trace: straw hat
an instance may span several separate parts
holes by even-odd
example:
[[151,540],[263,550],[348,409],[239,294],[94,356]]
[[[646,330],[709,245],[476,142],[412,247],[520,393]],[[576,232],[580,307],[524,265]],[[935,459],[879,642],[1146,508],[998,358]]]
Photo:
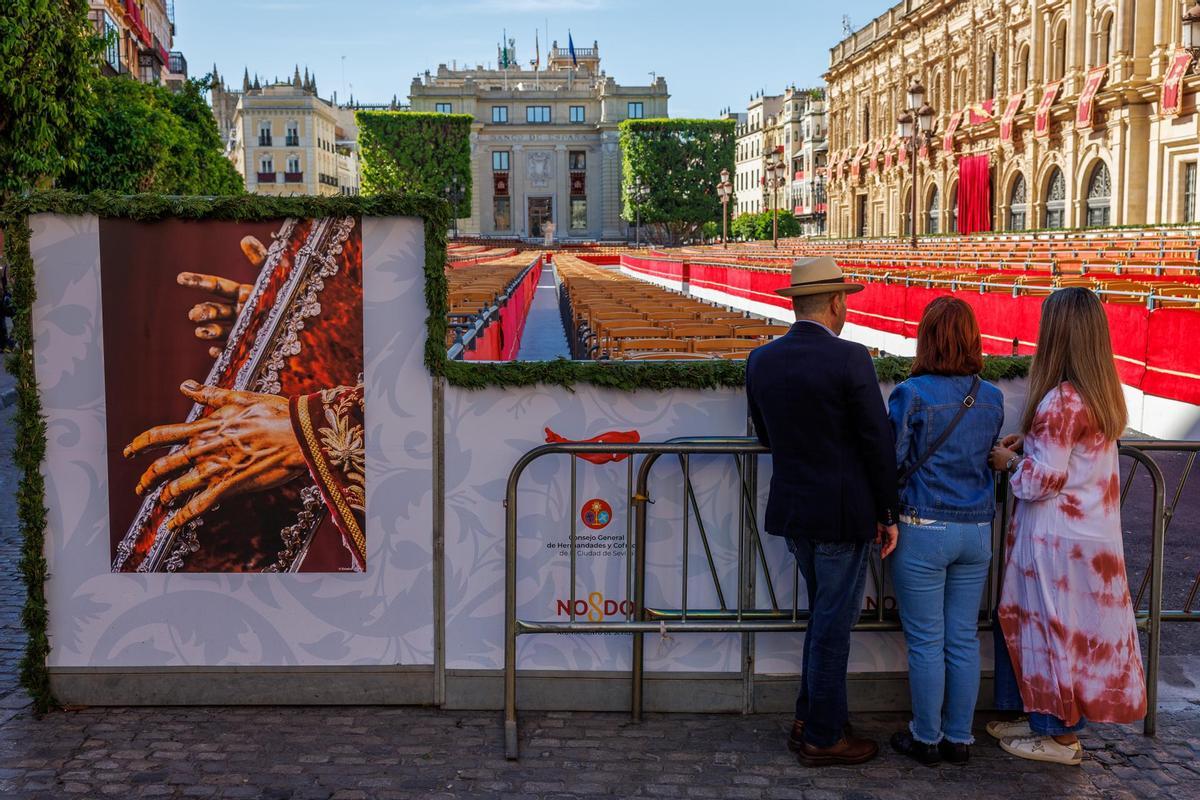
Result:
[[824,256],[815,258],[803,258],[795,260],[792,266],[791,286],[775,290],[780,296],[791,297],[836,292],[854,293],[865,289],[863,284],[847,283],[841,269],[832,258]]

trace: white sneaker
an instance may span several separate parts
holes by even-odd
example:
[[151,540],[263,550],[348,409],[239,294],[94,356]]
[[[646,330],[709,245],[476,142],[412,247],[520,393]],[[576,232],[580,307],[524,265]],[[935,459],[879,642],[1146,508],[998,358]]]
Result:
[[1028,717],[1023,716],[1009,721],[999,720],[988,722],[986,726],[987,733],[998,740],[1008,737],[1028,737],[1034,735],[1029,725]]
[[1029,736],[1027,737],[1007,737],[1000,740],[1001,748],[1011,754],[1025,759],[1077,766],[1082,762],[1082,748],[1079,742],[1068,745],[1059,744],[1052,736]]

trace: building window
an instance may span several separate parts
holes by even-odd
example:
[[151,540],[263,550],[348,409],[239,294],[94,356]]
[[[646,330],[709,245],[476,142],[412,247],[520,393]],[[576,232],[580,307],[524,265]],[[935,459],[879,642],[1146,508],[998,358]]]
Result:
[[569,151],[569,168],[572,170],[586,170],[586,151]]
[[862,135],[861,139],[864,143],[870,139],[871,131],[871,124],[870,126],[871,117],[869,103],[864,103],[862,114]]
[[508,106],[492,106],[492,123],[503,124],[508,122]]
[[292,147],[299,147],[298,123],[294,121],[288,121],[286,128],[286,141],[285,146]]
[[452,113],[452,103],[439,103],[441,102],[435,104],[435,109],[436,113],[448,114]]
[[1050,229],[1056,229],[1064,227],[1065,215],[1065,180],[1061,171],[1057,167],[1052,170],[1047,186],[1045,209],[1044,227]]
[[259,146],[272,146],[272,129],[270,121],[265,120],[260,122],[259,131]]
[[121,73],[120,53],[121,35],[117,25],[108,14],[103,12],[102,33],[105,40],[105,62],[117,73]]
[[1091,227],[1103,227],[1110,225],[1111,191],[1111,183],[1109,171],[1104,162],[1099,162],[1093,170],[1088,184],[1087,197],[1086,226]]
[[587,230],[587,203],[586,199],[578,198],[572,198],[570,204],[570,229],[574,231]]
[[273,158],[271,155],[266,155],[260,161],[260,171],[264,173],[274,173]]
[[292,173],[296,173],[301,172],[299,156],[293,154],[288,156],[286,171]]
[[550,106],[527,106],[527,123],[547,123],[551,122],[551,110]]
[[628,102],[627,117],[630,119],[639,119],[644,118],[644,107],[642,102]]
[[495,151],[492,153],[493,171],[508,171],[510,168],[510,151]]
[[495,230],[507,230],[511,229],[511,202],[509,197],[503,196],[498,196],[493,198],[493,222]]
[[1052,69],[1051,80],[1058,80],[1063,78],[1065,74],[1067,41],[1067,24],[1065,20],[1059,23],[1054,37],[1051,58]]
[[929,202],[927,208],[925,231],[926,234],[932,234],[940,232],[940,218],[939,195],[938,187],[934,186],[931,190]]
[[569,107],[569,119],[571,123],[585,123],[585,106],[576,106],[574,105]]
[[1010,198],[1009,224],[1008,229],[1012,231],[1018,231],[1026,229],[1027,211],[1027,187],[1023,175],[1018,174],[1011,191]]
[[1096,62],[1093,66],[1099,66],[1107,64],[1111,60],[1114,47],[1114,39],[1113,35],[1114,31],[1114,15],[1110,13],[1103,18],[1099,31],[1096,52]]
[[1197,212],[1197,162],[1188,162],[1183,165],[1183,216],[1181,221],[1186,222],[1198,221]]
[[948,210],[950,214],[950,227],[948,232],[955,233],[959,231],[958,224],[957,189],[957,184],[952,191],[949,200]]
[[1019,51],[1017,62],[1016,86],[1019,91],[1024,91],[1028,88],[1030,76],[1030,50],[1028,45],[1022,45]]

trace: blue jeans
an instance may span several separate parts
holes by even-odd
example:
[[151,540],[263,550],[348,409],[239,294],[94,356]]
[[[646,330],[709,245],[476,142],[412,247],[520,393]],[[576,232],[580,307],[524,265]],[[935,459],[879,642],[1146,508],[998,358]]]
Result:
[[842,739],[848,717],[846,684],[851,630],[861,613],[868,557],[871,546],[869,542],[823,542],[787,537],[788,548],[795,557],[807,591],[809,618],[803,649],[801,685],[796,705],[796,719],[804,722],[804,739],[815,747],[831,747]]
[[[994,704],[998,710],[1024,712],[1024,708],[1011,658],[1001,627],[997,621],[993,629],[995,657],[994,676]],[[1064,721],[1052,715],[1031,711],[1028,716],[1031,730],[1038,735],[1049,736],[1060,736],[1078,732],[1086,727],[1086,719],[1082,717],[1075,725],[1067,726]]]
[[909,678],[913,716],[910,728],[914,739],[932,745],[945,738],[954,743],[973,743],[971,732],[980,679],[978,622],[981,598],[991,557],[991,523],[936,522],[927,526],[901,523],[899,542],[892,559],[892,575],[908,651]]

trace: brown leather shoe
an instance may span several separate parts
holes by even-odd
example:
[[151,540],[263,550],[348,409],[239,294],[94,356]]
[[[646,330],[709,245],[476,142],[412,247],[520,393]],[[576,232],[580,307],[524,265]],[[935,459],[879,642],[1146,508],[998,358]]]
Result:
[[872,740],[844,737],[838,742],[829,748],[818,748],[804,741],[797,753],[798,762],[805,766],[812,767],[861,764],[871,760],[878,754],[878,744]]
[[[793,725],[788,735],[787,746],[793,753],[799,753],[804,741],[803,737],[804,725],[804,720],[794,720]],[[848,721],[843,728],[844,735],[847,737],[853,737],[853,727]]]

